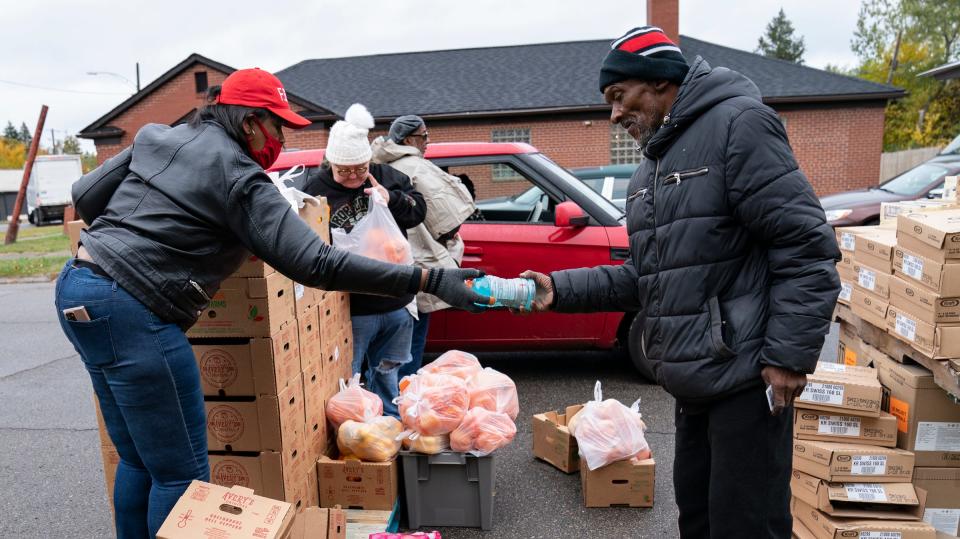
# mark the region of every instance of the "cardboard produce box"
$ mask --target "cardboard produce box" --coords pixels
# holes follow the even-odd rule
[[[819,362],[814,373],[807,376],[807,384],[803,392],[795,401],[795,406],[799,409],[821,410],[830,412],[843,411],[851,412],[856,415],[879,417],[882,397],[882,389],[875,370],[867,367],[849,366]]]
[[[347,508],[392,511],[398,498],[398,466],[396,460],[388,462],[364,462],[353,460],[335,460],[325,456],[320,456],[317,465],[320,507],[333,507],[339,505]]]
[[[345,512],[340,507],[330,508],[308,507],[294,518],[288,539],[346,539],[347,525]]]
[[[802,439],[838,442],[848,442],[886,447],[895,447],[897,442],[897,417],[882,411],[879,417],[865,417],[845,415],[800,409],[795,409],[794,434],[797,439]]]
[[[792,472],[791,491],[795,497],[824,513],[832,517],[873,519],[910,520],[918,521],[922,518],[925,505],[925,492],[917,491],[912,483],[847,483],[829,482],[795,470]]]
[[[885,356],[878,356],[875,360],[881,383],[890,391],[890,413],[898,418],[898,447],[915,452],[917,465],[925,467],[960,467],[960,405],[954,402],[948,394],[934,382],[933,374],[922,366],[900,364]]]
[[[255,495],[251,489],[240,487],[230,488],[194,480],[176,504],[158,532],[157,539],[247,539],[282,539],[287,537],[295,512],[291,504]]]
[[[857,278],[854,284],[864,290],[884,299],[890,298],[890,281],[893,277],[892,273],[882,271],[870,265],[868,261],[864,261],[860,258],[855,257],[853,268],[856,273]]]
[[[853,313],[859,317],[877,327],[882,328],[886,327],[886,318],[889,305],[889,300],[868,292],[856,285],[852,291],[850,303]]]
[[[352,328],[344,327],[333,338],[326,341],[323,347],[325,360],[322,368],[324,381],[324,385],[327,390],[338,389],[340,379],[348,380],[352,375],[353,351],[353,341]]]
[[[868,360],[864,351],[865,342],[860,338],[857,327],[845,321],[841,321],[839,325],[838,363],[848,366],[867,366]]]
[[[927,492],[927,502],[923,520],[931,525],[941,532],[954,536],[960,535],[960,490],[960,468],[918,468],[914,469],[914,486]]]
[[[904,247],[925,257],[942,262],[949,260],[960,260],[960,210],[953,209],[944,211],[930,212],[917,212],[901,213],[898,217],[897,232],[898,238]]]
[[[325,405],[327,401],[334,393],[333,389],[325,386],[321,372],[320,364],[314,364],[303,374],[305,414],[306,419],[305,430],[306,448],[309,459],[313,462],[321,455],[328,455],[333,441],[329,434],[336,434],[328,431],[328,424],[325,414]]]
[[[944,297],[960,296],[960,263],[944,263],[925,257],[920,254],[898,245],[894,253],[894,267],[896,275],[914,282],[918,282]]]
[[[300,349],[302,368],[305,371],[314,365],[321,365],[323,353],[322,348],[322,328],[319,319],[319,307],[316,306],[304,311],[298,312],[298,326]]]
[[[827,442],[811,440],[795,440],[793,454],[793,469],[827,481],[854,482],[890,483],[911,481],[914,467],[914,457],[911,452],[899,449],[864,445],[860,444]]]
[[[279,395],[263,395],[242,400],[205,400],[207,420],[208,446],[210,451],[279,451],[292,454],[293,450],[303,452],[303,439],[305,423],[305,414],[302,378],[296,378],[294,383],[285,388]]]
[[[200,370],[203,395],[226,397],[268,395],[276,395],[300,376],[301,369],[299,341],[296,326],[289,325],[270,338],[232,339],[195,339],[192,346]]]
[[[187,332],[187,337],[269,337],[280,332],[286,325],[295,322],[295,307],[292,281],[278,272],[263,278],[231,278],[224,280],[219,291],[215,295],[207,309],[202,312],[197,322]]]
[[[894,248],[897,244],[897,231],[890,229],[878,228],[871,232],[856,235],[855,242],[854,262],[859,262],[863,265],[876,269],[880,273],[891,274],[893,270],[892,261]]]
[[[888,309],[887,324],[888,333],[910,344],[925,355],[932,358],[947,358],[960,357],[960,325],[935,325],[929,324],[899,307],[892,306]]]
[[[563,412],[551,411],[534,415],[532,419],[533,441],[533,452],[534,456],[547,462],[565,473],[572,473],[580,470],[580,462],[577,442],[567,427],[567,422],[584,406],[579,404],[572,406],[568,406]]]
[[[284,463],[284,455],[278,452],[263,452],[258,454],[239,454],[213,453],[209,455],[211,483],[227,487],[238,486],[252,489],[256,495],[289,502],[296,508],[306,507],[308,503],[308,474],[313,467],[313,463],[309,461],[305,453],[297,453]]]
[[[247,278],[266,277],[276,272],[276,270],[267,264],[260,258],[248,252],[245,257],[241,265],[231,276],[234,278]]]
[[[817,539],[936,539],[936,533],[933,527],[924,522],[893,520],[839,518],[829,516],[795,496],[792,501],[795,515]]]
[[[953,324],[960,323],[960,298],[953,298],[943,297],[921,285],[896,276],[893,276],[890,283],[891,304],[907,312],[928,324]]]
[[[655,487],[655,460],[651,458],[639,461],[631,459],[615,462],[591,471],[583,459],[580,463],[580,474],[585,507],[653,507]]]

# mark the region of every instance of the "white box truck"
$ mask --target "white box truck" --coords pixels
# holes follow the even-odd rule
[[[65,207],[72,203],[71,192],[72,185],[82,176],[82,164],[80,155],[47,155],[36,157],[28,186],[26,200],[28,218],[30,223],[38,226],[50,221],[63,219]]]

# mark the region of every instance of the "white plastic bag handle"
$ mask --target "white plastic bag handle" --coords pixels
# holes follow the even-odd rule
[[[595,384],[594,393],[594,400],[600,403],[603,399],[602,394],[601,383],[598,379]]]

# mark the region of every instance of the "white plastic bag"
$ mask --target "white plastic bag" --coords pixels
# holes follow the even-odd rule
[[[370,197],[367,214],[359,220],[349,233],[345,229],[335,228],[331,230],[332,240],[333,245],[341,249],[370,258],[401,265],[413,265],[413,258],[409,243],[398,227],[387,205],[378,191],[374,190]]]
[[[639,412],[639,399],[629,408],[614,399],[603,400],[600,381],[595,383],[594,400],[588,402],[575,416],[575,420],[570,426],[571,432],[577,440],[581,456],[586,460],[588,468],[592,471],[617,461],[634,458],[643,459],[650,457],[650,449],[644,435],[645,426]]]

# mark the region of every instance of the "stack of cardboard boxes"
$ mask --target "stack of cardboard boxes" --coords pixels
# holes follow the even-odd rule
[[[795,535],[825,538],[844,537],[847,532],[862,537],[934,538],[934,529],[922,521],[926,492],[915,488],[912,482],[915,460],[913,453],[896,448],[897,417],[881,411],[882,389],[875,368],[822,363],[808,379],[807,387],[795,403],[793,471],[791,485]]]
[[[855,314],[875,325],[884,327],[889,308],[891,280],[893,276],[893,256],[896,243],[896,231],[891,229],[875,228],[870,231],[862,231],[855,234],[855,247],[852,263],[852,269],[854,276],[854,285],[850,304]]]

